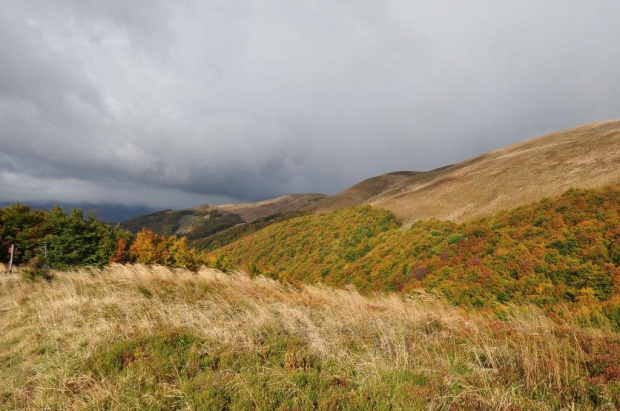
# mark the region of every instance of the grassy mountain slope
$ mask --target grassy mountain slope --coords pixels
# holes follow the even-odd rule
[[[594,190],[570,190],[563,195],[489,217],[460,224],[448,221],[429,220],[416,223],[406,230],[399,228],[396,218],[390,212],[369,207],[341,209],[327,214],[305,216],[278,223],[243,238],[217,251],[253,272],[289,281],[318,282],[340,286],[352,283],[362,290],[408,290],[425,287],[440,291],[453,302],[490,307],[499,302],[531,302],[551,310],[557,302],[573,304],[584,312],[584,321],[611,321],[620,327],[620,189],[617,185]]]
[[[571,318],[558,325],[533,307],[512,307],[502,320],[480,312],[468,312],[452,306],[440,298],[425,293],[409,296],[390,294],[365,297],[354,291],[311,286],[289,287],[263,277],[251,278],[243,274],[229,275],[206,269],[196,273],[159,267],[116,266],[100,271],[57,273],[52,283],[32,283],[0,274],[0,409],[264,409],[275,410],[308,409],[326,410],[339,409],[511,409],[536,410],[559,409],[612,409],[620,406],[620,341],[618,334],[605,329],[580,329]]]
[[[255,203],[234,203],[215,206],[199,206],[190,210],[203,211],[216,210],[222,214],[228,214],[232,213],[237,215],[245,222],[252,222],[258,219],[267,217],[272,215],[295,211],[308,206],[315,202],[327,197],[326,195],[315,193],[306,193],[302,194],[291,194]]]
[[[558,195],[570,188],[591,188],[620,183],[620,119],[577,127],[529,140],[450,166],[427,172],[405,172],[391,173],[366,180],[336,195],[310,205],[307,210],[317,212],[324,212],[348,206],[367,204],[392,211],[404,223],[431,218],[447,219],[459,222],[536,201],[546,196]]]
[[[180,235],[187,236],[190,241],[204,239],[216,233],[244,223],[249,223],[272,216],[280,215],[296,211],[326,197],[324,194],[293,194],[255,203],[241,203],[227,204],[216,206],[204,205],[182,210],[165,210],[137,217],[121,223],[122,227],[134,233],[146,228],[162,235]]]

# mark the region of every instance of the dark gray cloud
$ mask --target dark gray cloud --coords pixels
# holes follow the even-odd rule
[[[0,0],[0,200],[115,202],[172,207],[228,201],[250,201],[293,192],[336,192],[367,177],[395,170],[425,170],[449,164],[522,139],[584,123],[620,117],[620,24],[620,4],[617,0],[473,1],[440,0],[431,2],[342,0],[338,1],[172,1]]]

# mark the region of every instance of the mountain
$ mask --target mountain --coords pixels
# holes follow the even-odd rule
[[[206,205],[180,210],[165,210],[137,217],[121,223],[122,227],[135,233],[144,228],[149,229],[163,235],[185,235],[191,241],[202,239],[229,228],[246,223],[252,223],[258,220],[290,213],[306,207],[326,197],[324,194],[311,193],[309,194],[292,194],[269,200],[253,203],[235,203],[216,206]]]
[[[577,127],[521,142],[456,164],[425,172],[400,171],[371,178],[353,186],[338,194],[314,203],[304,209],[308,211],[325,212],[349,206],[368,205],[392,211],[405,225],[423,219],[436,218],[461,222],[539,200],[544,197],[558,195],[570,188],[591,188],[620,183],[620,120],[612,120]]]
[[[612,120],[577,127],[524,141],[465,161],[426,172],[412,171],[397,171],[367,179],[333,196],[318,194],[294,194],[255,203],[239,203],[216,206],[204,205],[182,210],[165,210],[125,221],[121,226],[134,232],[146,228],[165,235],[184,235],[199,248],[211,248],[215,245],[224,245],[235,239],[271,224],[296,215],[300,212],[322,213],[347,207],[366,205],[391,211],[399,221],[407,226],[416,221],[432,218],[462,222],[537,201],[545,197],[560,195],[570,188],[593,188],[620,183],[620,120]],[[258,223],[217,239],[204,240],[215,234],[243,224]]]
[[[110,223],[118,223],[147,213],[151,213],[157,209],[145,206],[132,206],[120,204],[103,204],[81,203],[36,202],[24,201],[19,203],[29,206],[34,209],[50,210],[57,205],[63,208],[67,213],[70,209],[77,208],[82,209],[86,215],[93,210],[99,220]],[[8,206],[17,202],[0,202],[0,208]]]

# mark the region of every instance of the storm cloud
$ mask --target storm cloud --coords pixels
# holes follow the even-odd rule
[[[450,164],[517,141],[584,123],[620,117],[620,4],[617,0],[477,1],[336,0],[262,1],[65,0],[61,1],[0,0],[0,201],[84,201],[179,207],[230,201],[252,201],[295,192],[335,193],[365,178],[394,170],[426,170]]]

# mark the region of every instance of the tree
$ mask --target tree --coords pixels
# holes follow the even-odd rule
[[[45,223],[45,212],[40,210],[33,210],[28,206],[17,203],[13,205],[0,209],[0,262],[4,263],[8,263],[9,259],[9,247],[15,243],[16,251],[14,258],[14,263],[18,265],[33,258],[39,245],[39,240],[46,234],[47,230]]]

